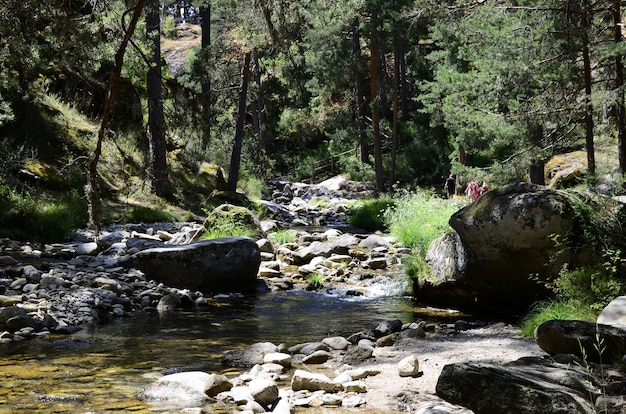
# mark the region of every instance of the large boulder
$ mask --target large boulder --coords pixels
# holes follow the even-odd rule
[[[454,213],[449,222],[455,232],[445,235],[431,244],[426,259],[433,271],[433,278],[416,282],[414,291],[421,302],[439,306],[446,306],[473,311],[487,310],[507,313],[525,311],[529,305],[550,295],[545,283],[554,279],[566,263],[572,265],[574,258],[569,250],[558,244],[555,237],[563,241],[577,225],[577,219],[573,205],[576,201],[577,194],[527,183],[520,183],[501,187],[484,194],[475,202]]]
[[[574,320],[549,320],[539,325],[535,330],[535,338],[539,347],[550,355],[565,354],[573,354],[588,361],[610,363],[621,361],[626,352],[626,330],[613,326],[586,321]]]
[[[609,303],[603,310],[600,314],[597,319],[598,324],[608,325],[624,329],[626,330],[626,296],[618,296]]]
[[[243,292],[253,290],[256,286],[258,270],[261,262],[260,249],[254,240],[246,237],[234,237],[202,241],[184,245],[147,249],[137,253],[121,263],[127,267],[133,267],[142,271],[147,277],[163,283],[167,286],[212,292]]]
[[[436,388],[437,395],[450,403],[469,408],[478,414],[533,414],[537,413],[550,414],[596,413],[592,400],[599,395],[599,384],[581,367],[574,364],[562,364],[543,358],[528,357],[503,365],[480,363],[461,363],[445,365],[442,370]]]

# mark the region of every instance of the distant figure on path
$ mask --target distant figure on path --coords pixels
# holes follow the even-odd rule
[[[456,185],[456,180],[453,174],[450,174],[445,183],[444,188],[447,192],[447,196],[449,200],[450,199],[455,195]]]
[[[480,193],[480,188],[481,184],[472,180],[468,181],[467,186],[465,190],[465,193],[471,203],[472,202],[474,201],[479,197]]]

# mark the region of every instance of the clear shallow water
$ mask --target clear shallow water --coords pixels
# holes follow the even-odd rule
[[[190,312],[175,312],[167,315],[141,314],[65,337],[50,337],[0,345],[0,413],[28,412],[47,413],[75,412],[84,413],[119,412],[177,412],[172,407],[149,405],[136,399],[135,395],[144,387],[162,375],[174,372],[196,370],[237,374],[221,366],[221,356],[229,349],[241,348],[262,341],[292,345],[303,342],[322,340],[326,336],[347,335],[363,330],[375,328],[379,322],[398,318],[406,323],[429,318],[428,314],[408,297],[398,295],[348,299],[335,296],[306,292],[283,292],[219,301],[206,310]],[[232,412],[232,408],[225,408],[225,412]]]

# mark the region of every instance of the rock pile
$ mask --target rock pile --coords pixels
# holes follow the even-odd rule
[[[351,408],[360,407],[366,404],[363,394],[368,392],[366,378],[381,374],[379,370],[368,368],[354,368],[352,364],[374,359],[374,348],[389,346],[408,338],[425,337],[427,330],[433,331],[436,326],[423,323],[403,324],[399,319],[379,324],[374,330],[358,332],[348,337],[328,337],[318,342],[304,343],[288,347],[284,344],[257,343],[244,350],[235,350],[225,353],[223,361],[226,366],[247,367],[247,371],[233,378],[213,373],[195,372],[178,373],[164,376],[148,386],[138,395],[147,401],[175,404],[186,407],[197,407],[214,404],[226,405],[247,412],[266,412],[291,413],[296,408],[325,406]],[[418,377],[420,373],[417,355],[411,355],[401,360],[397,365],[397,375],[403,377]],[[333,371],[327,363],[332,360],[342,369]]]
[[[401,274],[399,267],[402,255],[409,251],[394,244],[392,239],[378,235],[345,233],[340,229],[347,230],[347,193],[370,194],[367,186],[337,178],[316,186],[274,181],[270,201],[263,202],[272,213],[272,218],[261,223],[270,233],[278,229],[288,229],[293,235],[292,242],[284,242],[271,237],[253,241],[243,238],[196,242],[204,226],[198,223],[170,223],[118,225],[104,229],[98,236],[89,230],[78,230],[74,242],[44,245],[18,242],[6,239],[0,240],[0,340],[7,341],[54,333],[73,333],[83,325],[102,323],[140,311],[155,312],[181,307],[209,306],[215,293],[234,295],[254,289],[281,289],[306,288],[312,274],[316,274],[316,287],[331,290],[337,285],[346,287],[339,293],[350,295],[365,295],[384,278],[393,278]],[[173,263],[184,251],[185,257],[182,262]],[[312,227],[313,224],[328,226],[330,222],[335,227]]]

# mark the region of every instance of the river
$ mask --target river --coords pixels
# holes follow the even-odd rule
[[[221,366],[221,357],[226,350],[246,347],[256,342],[285,343],[289,346],[337,335],[347,336],[358,331],[375,328],[379,322],[398,318],[405,323],[432,318],[427,310],[416,305],[411,298],[396,289],[365,297],[352,298],[341,295],[299,291],[261,294],[216,300],[206,309],[191,311],[178,311],[163,315],[142,313],[107,324],[83,330],[70,336],[50,336],[0,345],[0,376],[2,383],[0,390],[0,413],[26,412],[31,413],[171,412],[171,407],[147,404],[135,398],[138,391],[164,374],[194,370],[236,375],[238,371]]]

